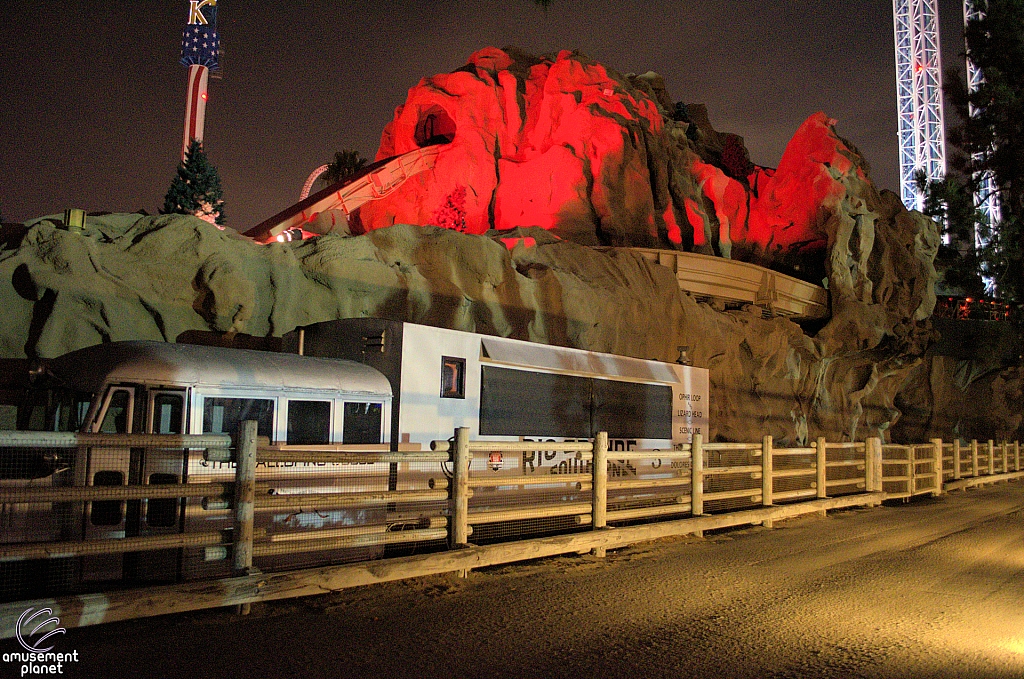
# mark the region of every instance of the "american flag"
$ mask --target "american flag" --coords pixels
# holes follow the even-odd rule
[[[218,61],[219,41],[216,24],[217,14],[216,0],[189,0],[189,20],[184,30],[183,35],[181,53],[181,63],[186,66],[193,65],[204,65],[212,71],[218,70],[219,66]]]

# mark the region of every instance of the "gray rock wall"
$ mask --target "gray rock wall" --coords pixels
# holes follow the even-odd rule
[[[929,305],[934,224],[898,209],[894,196],[871,194],[873,237],[866,257],[862,238],[836,238],[848,254],[832,258],[830,279],[845,277],[844,286],[832,285],[835,316],[815,333],[783,318],[763,319],[760,312],[718,311],[679,291],[673,273],[625,249],[597,250],[558,239],[538,228],[478,237],[440,228],[399,225],[356,237],[328,236],[306,241],[262,246],[188,216],[115,215],[89,218],[84,234],[70,233],[49,217],[31,223],[23,238],[0,249],[0,301],[7,315],[0,329],[0,357],[50,357],[99,342],[127,339],[175,340],[196,332],[232,337],[278,337],[299,325],[337,318],[375,316],[666,361],[676,360],[678,346],[688,345],[695,363],[712,371],[712,438],[751,441],[768,432],[784,443],[804,442],[822,434],[836,441],[887,432],[911,406],[928,408],[938,387],[918,398],[929,330],[923,310]],[[990,383],[1008,409],[1019,391],[1020,375],[1014,371]],[[948,436],[948,422],[917,417],[907,434]],[[987,430],[985,408],[978,408],[973,431]],[[1020,416],[1001,425],[1000,431],[1019,426]],[[854,237],[866,222],[854,220]],[[826,220],[840,227],[844,219]]]

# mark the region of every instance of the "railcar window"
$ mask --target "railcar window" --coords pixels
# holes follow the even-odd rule
[[[118,500],[92,501],[91,514],[91,524],[98,526],[117,526],[123,521],[123,502]],[[93,477],[93,486],[124,486],[124,473],[117,471],[97,471]]]
[[[17,429],[17,414],[18,410],[17,405],[9,404],[0,404],[0,430],[13,430]]]
[[[65,432],[76,432],[81,430],[88,412],[91,399],[89,395],[77,393],[67,395],[57,404],[55,430]]]
[[[350,444],[376,444],[381,442],[382,410],[382,403],[346,402],[344,406],[343,443]]]
[[[0,429],[13,429],[37,431],[54,431],[71,432],[80,431],[91,403],[91,394],[80,393],[61,389],[36,389],[21,395],[16,401],[10,400],[0,404]]]
[[[14,429],[21,429],[27,431],[45,431],[49,429],[46,416],[47,407],[51,399],[51,391],[43,389],[33,390],[25,394],[24,399],[17,405],[17,425]]]
[[[595,379],[593,386],[593,432],[606,431],[611,438],[671,439],[672,391],[670,386]]]
[[[591,378],[530,372],[483,365],[481,376],[480,435],[587,437],[591,436]]]
[[[173,498],[147,499],[146,522],[151,527],[173,527],[177,524],[180,500]],[[174,474],[162,473],[154,473],[149,476],[149,485],[166,485],[178,483],[178,476]]]
[[[44,431],[47,429],[46,422],[46,405],[41,403],[27,402],[19,408],[18,421],[17,429],[33,431]]]
[[[162,434],[181,434],[183,430],[183,395],[174,393],[158,393],[153,398],[153,433]]]
[[[257,431],[258,436],[272,437],[274,418],[274,401],[267,399],[235,398],[204,398],[203,413],[203,433],[218,433],[235,434],[241,421],[256,420],[258,424]]]
[[[6,448],[0,454],[0,480],[9,480],[13,479],[26,480],[44,478],[67,468],[67,458],[74,453],[61,454],[43,449],[28,449]]]
[[[114,392],[110,399],[108,407],[100,427],[100,432],[105,433],[128,433],[129,412],[131,403],[131,394],[128,390],[119,389]]]
[[[331,431],[330,420],[331,401],[309,401],[289,400],[287,408],[287,444],[308,445],[329,443]]]
[[[465,399],[465,384],[466,362],[465,358],[450,357],[444,356],[441,360],[441,391],[440,396],[444,398]]]

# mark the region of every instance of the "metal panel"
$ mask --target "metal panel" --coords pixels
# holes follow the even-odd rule
[[[486,336],[481,338],[484,354],[480,359],[484,362],[496,363],[527,368],[538,368],[584,376],[595,376],[660,382],[669,384],[680,381],[675,369],[680,366],[615,355]]]
[[[515,436],[543,436],[585,438],[590,436],[591,422],[591,378],[515,370],[483,365],[481,383],[480,435]]]

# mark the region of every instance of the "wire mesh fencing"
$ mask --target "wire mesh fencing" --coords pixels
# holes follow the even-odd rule
[[[826,494],[831,497],[862,492],[866,490],[866,477],[867,473],[866,456],[866,446],[864,442],[844,442],[840,443],[828,443],[826,447]]]
[[[811,447],[777,448],[772,451],[772,502],[776,504],[800,501],[818,496],[817,442]]]
[[[643,520],[677,518],[690,514],[692,510],[692,453],[689,445],[685,445],[676,450],[666,451],[651,450],[611,451],[607,453],[607,510],[606,521],[614,523],[633,522]]]
[[[469,449],[468,482],[468,521],[473,544],[519,539],[531,535],[541,535],[577,531],[592,524],[592,444],[588,441],[523,441],[518,443],[472,442]]]
[[[910,487],[914,495],[929,492],[934,492],[941,488],[941,471],[940,467],[941,453],[937,453],[935,446],[931,444],[923,444],[907,446],[912,462],[910,468],[912,476]]]
[[[887,496],[895,498],[907,498],[922,494],[940,494],[942,490],[943,445],[937,440],[929,444],[897,445],[891,444],[882,446],[883,490]]]
[[[431,451],[337,444],[308,446],[271,445],[251,428],[251,437],[155,435],[0,433],[0,599],[10,601],[155,584],[223,578],[256,569],[267,572],[318,567],[478,545],[743,510],[881,490],[887,498],[942,493],[942,481],[961,476],[1002,478],[1020,470],[1019,443],[963,442],[883,446],[879,439],[832,444],[821,439],[806,447],[776,448],[768,435],[759,443],[703,443],[699,437],[672,450],[621,450],[602,433],[592,440],[495,442],[469,440],[466,428]]]
[[[448,484],[443,467],[447,454],[416,452],[392,452],[381,449],[356,450],[345,446],[318,447],[276,446],[257,450],[253,566],[263,570],[279,570],[378,559],[390,553],[442,547],[447,541]]]
[[[224,539],[220,533],[186,533],[184,521],[187,497],[209,490],[223,495],[224,487],[199,487],[188,485],[187,462],[193,446],[227,445],[229,437],[121,436],[27,432],[4,432],[0,450],[0,525],[0,596],[5,600],[79,592],[133,584],[174,582],[180,575],[182,550],[188,545],[215,545]]]
[[[763,500],[763,482],[762,443],[704,443],[702,447],[704,457],[702,475],[703,513],[719,513],[747,509],[761,504]]]

